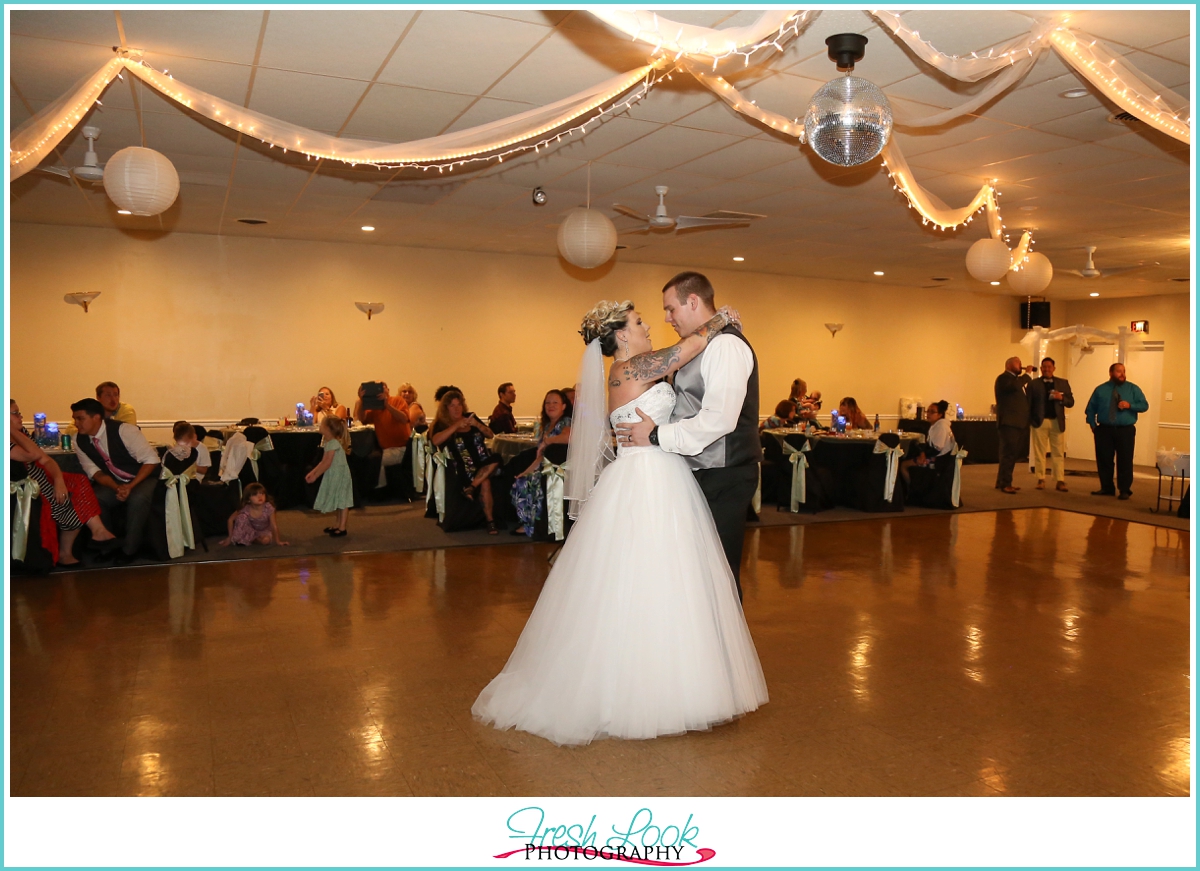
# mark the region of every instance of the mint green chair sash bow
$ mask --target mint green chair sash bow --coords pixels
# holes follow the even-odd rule
[[[415,493],[422,493],[425,488],[429,441],[426,433],[413,433],[411,442],[412,466]]]
[[[806,503],[806,470],[808,463],[805,454],[811,450],[809,442],[806,440],[803,446],[797,449],[785,440],[781,440],[781,444],[785,455],[792,465],[792,475],[790,495],[790,511],[798,514],[800,504]]]
[[[432,488],[438,515],[439,523],[443,522],[446,510],[445,501],[445,486],[447,473],[446,469],[449,458],[448,452],[444,448],[432,454],[432,462],[434,466]]]
[[[902,442],[894,448],[889,448],[885,443],[877,440],[874,447],[874,454],[887,453],[887,468],[884,486],[884,497],[885,501],[891,502],[893,497],[895,485],[899,471],[900,463],[907,446]]]
[[[160,478],[166,485],[165,521],[169,556],[173,559],[183,556],[185,549],[195,549],[195,541],[187,490],[187,486],[192,477],[194,466],[177,475],[164,466]]]
[[[269,435],[255,443],[248,455],[248,460],[251,464],[255,479],[259,480],[258,460],[263,452],[274,450],[273,443]]]
[[[12,523],[12,559],[22,562],[26,556],[28,535],[31,521],[32,500],[40,494],[40,488],[37,482],[30,478],[19,481],[10,482],[10,494],[17,495],[17,508]]]
[[[968,457],[968,451],[961,449],[957,449],[953,454],[955,460],[954,477],[953,481],[951,499],[954,508],[960,507],[961,466],[964,458]]]
[[[565,537],[564,506],[566,463],[556,465],[544,457],[540,471],[546,483],[546,502],[548,525],[548,531],[554,536],[556,541],[562,541]]]

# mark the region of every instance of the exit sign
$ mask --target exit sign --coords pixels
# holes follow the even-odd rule
[[[1149,334],[1149,320],[1136,320],[1131,322],[1131,332]]]

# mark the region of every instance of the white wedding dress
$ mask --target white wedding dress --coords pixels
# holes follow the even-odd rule
[[[708,505],[684,459],[655,447],[620,447],[616,459],[601,474],[547,580],[515,648],[501,673],[482,691],[471,710],[476,719],[502,729],[517,728],[562,744],[584,744],[601,737],[645,739],[703,729],[754,710],[768,700],[765,681]],[[675,402],[674,390],[661,382],[609,415],[613,424],[638,420],[637,407],[661,424],[668,421]]]

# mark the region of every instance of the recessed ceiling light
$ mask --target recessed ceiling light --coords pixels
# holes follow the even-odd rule
[[[1085,97],[1089,95],[1089,90],[1085,88],[1071,88],[1060,93],[1059,96],[1068,99],[1075,99]]]
[[[237,220],[238,222],[249,225],[262,225],[268,223],[265,219],[243,218]]]
[[[992,281],[989,283],[993,286],[999,286],[1001,282],[997,281]]]
[[[736,262],[744,262],[745,258],[741,256],[736,256],[731,259]]]
[[[130,210],[120,209],[116,211],[118,215],[130,215],[132,214]]]
[[[362,231],[370,232],[375,230],[375,227],[370,225],[365,225],[361,227]]]
[[[883,276],[885,273],[882,271],[875,271],[872,273],[876,276]]]
[[[1091,297],[1098,297],[1100,296],[1099,292],[1092,292],[1088,295]]]

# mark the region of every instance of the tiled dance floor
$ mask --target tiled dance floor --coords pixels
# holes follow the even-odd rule
[[[709,732],[642,742],[600,741],[583,748],[560,748],[524,733],[498,732],[471,721],[470,702],[507,659],[548,570],[549,545],[467,548],[152,567],[13,580],[11,590],[11,783],[13,795],[1184,795],[1190,781],[1187,532],[1045,508],[756,529],[747,534],[744,605],[766,674],[771,701],[758,712]]]

